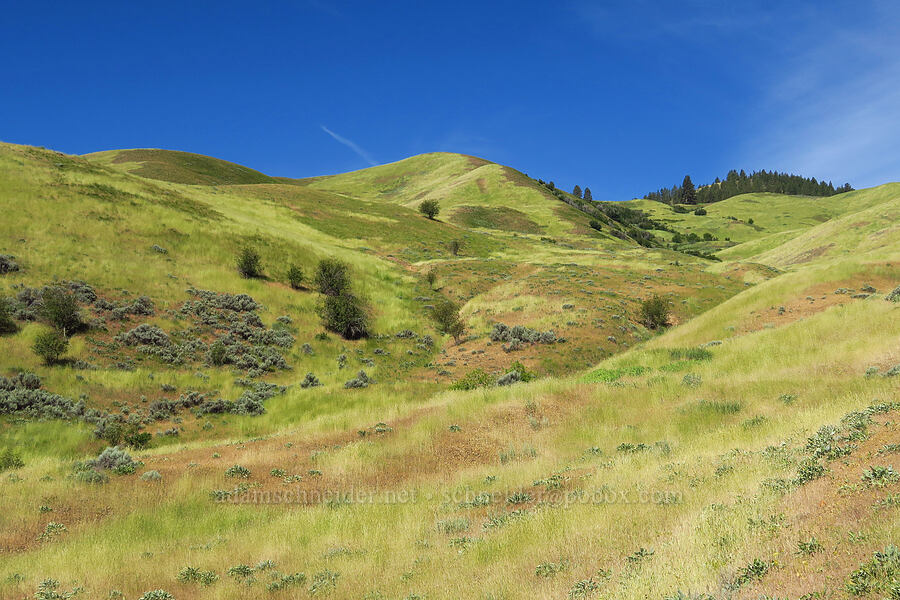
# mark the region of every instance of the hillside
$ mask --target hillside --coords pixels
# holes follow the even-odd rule
[[[99,152],[87,155],[91,160],[147,178],[176,183],[200,185],[216,185],[267,183],[275,182],[272,178],[249,168],[216,158],[186,152],[156,149],[131,149]]]
[[[699,244],[724,260],[712,262],[664,248],[647,248],[587,226],[590,219],[513,169],[471,157],[437,152],[353,173],[301,180],[276,179],[187,153],[118,151],[81,156],[0,143],[0,254],[17,267],[0,274],[0,296],[14,299],[16,332],[0,336],[0,460],[8,450],[24,464],[0,463],[0,598],[29,598],[51,577],[59,594],[81,585],[87,598],[137,598],[159,588],[175,598],[636,598],[883,597],[900,573],[900,560],[882,552],[900,538],[898,455],[900,402],[900,301],[885,300],[900,283],[900,183],[818,199],[762,194],[738,196],[707,206],[707,215],[677,214],[659,203],[628,202],[677,230],[732,239]],[[372,336],[350,341],[324,329],[316,310],[326,301],[311,280],[320,259],[336,257],[349,265],[353,291],[371,306]],[[72,335],[63,363],[45,366],[30,347],[47,325],[38,304],[54,285],[71,292],[87,325]],[[437,330],[429,308],[447,297],[458,302],[468,330],[459,342]],[[655,294],[668,301],[672,327],[649,331],[641,319],[641,302]],[[234,261],[246,246],[259,251],[264,277],[241,278]],[[422,199],[437,199],[442,209],[434,222],[416,211]],[[308,279],[298,290],[287,284],[288,266],[301,266]],[[518,325],[536,335],[520,343],[498,334]],[[116,443],[137,463],[109,451],[100,462],[87,463]],[[121,433],[149,433],[150,444],[131,444]],[[226,364],[212,362],[216,342],[229,348]]]

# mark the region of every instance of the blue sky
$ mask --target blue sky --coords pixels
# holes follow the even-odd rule
[[[699,184],[735,168],[784,170],[862,187],[900,179],[900,2],[742,2],[630,0],[610,2],[330,2],[326,0],[286,2],[32,2],[7,3],[0,29],[0,51],[5,58],[0,91],[0,139],[78,153],[125,147],[158,147],[198,152],[237,162],[274,175],[300,177],[358,169],[429,151],[455,151],[482,156],[566,187],[590,185],[596,199],[621,200],[679,182],[686,172]]]

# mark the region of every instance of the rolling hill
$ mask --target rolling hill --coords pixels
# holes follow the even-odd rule
[[[0,144],[0,265],[0,292],[14,309],[16,331],[0,338],[0,598],[24,598],[82,588],[89,598],[530,598],[881,598],[900,574],[897,459],[900,404],[900,291],[900,183],[816,199],[765,194],[739,195],[707,207],[707,216],[676,213],[663,204],[626,202],[676,231],[721,238],[696,244],[722,260],[709,261],[666,247],[648,248],[589,224],[591,219],[516,170],[467,155],[433,153],[353,173],[299,180],[274,178],[216,159],[169,151],[126,150],[74,156],[26,146]],[[348,341],[322,327],[312,274],[326,257],[347,263],[353,290],[371,306],[372,336]],[[86,325],[72,335],[64,361],[48,367],[30,349],[48,326],[41,307],[58,287],[75,299]],[[459,343],[437,331],[430,308],[445,298],[457,301],[468,330]],[[672,308],[671,328],[648,330],[641,316],[641,302],[656,294]],[[248,246],[261,255],[263,278],[242,278],[234,260]],[[436,221],[418,214],[418,204],[428,198],[441,204]],[[288,266],[301,266],[308,282],[298,289],[288,286]],[[217,342],[229,349],[225,365],[213,360]]]

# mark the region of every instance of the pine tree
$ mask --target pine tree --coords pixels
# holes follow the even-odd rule
[[[586,187],[585,187],[583,195],[583,199],[587,201],[592,201],[592,196],[590,188]]]
[[[689,175],[686,175],[682,183],[681,196],[681,202],[685,204],[692,204],[696,203],[696,191]]]
[[[575,184],[573,191],[573,195],[580,199],[582,198],[582,191],[579,185]]]

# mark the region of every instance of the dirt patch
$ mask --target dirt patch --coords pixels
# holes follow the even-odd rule
[[[829,250],[835,246],[834,242],[823,246],[821,246],[801,253],[796,255],[787,261],[787,264],[798,264],[807,262],[825,255]]]

